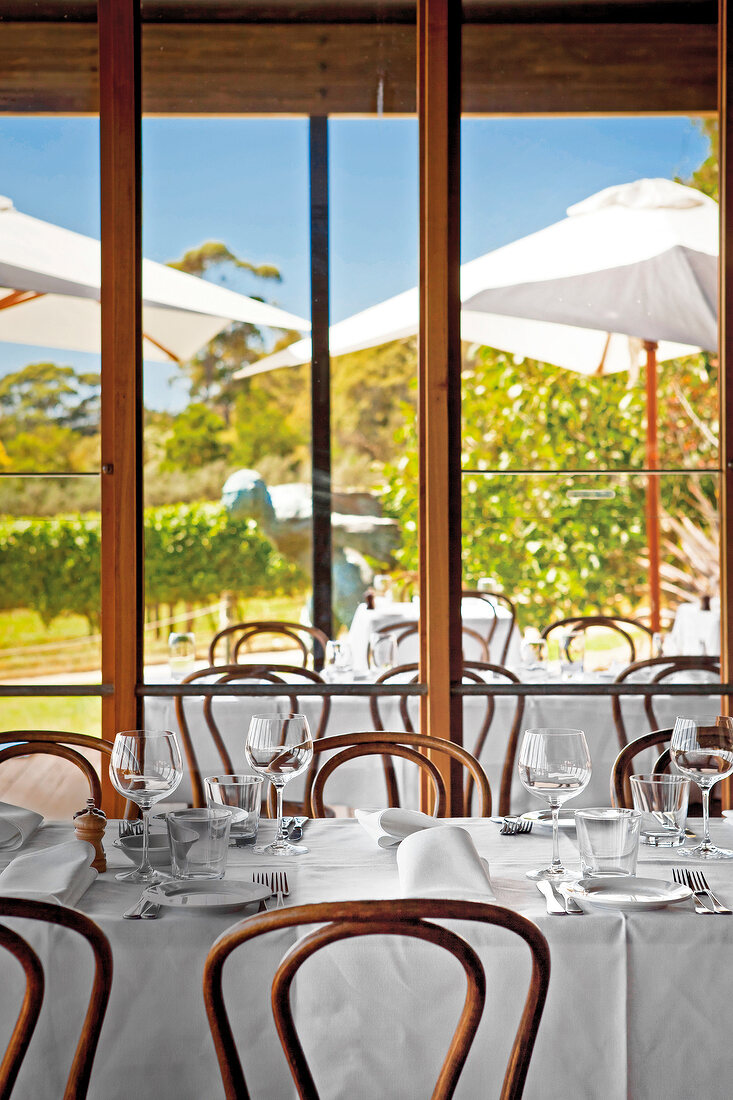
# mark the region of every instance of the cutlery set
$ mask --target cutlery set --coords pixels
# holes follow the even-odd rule
[[[532,829],[533,822],[520,818],[506,816],[501,821],[500,835],[511,836],[530,833]]]
[[[673,877],[675,882],[689,887],[693,892],[695,899],[695,911],[699,914],[711,914],[728,915],[732,914],[731,909],[723,905],[710,889],[705,876],[701,871],[676,866],[673,870]]]

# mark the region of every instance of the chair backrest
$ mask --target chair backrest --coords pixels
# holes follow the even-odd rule
[[[703,671],[720,678],[720,659],[716,656],[691,656],[659,657],[633,662],[620,673],[615,682],[620,683],[630,680],[641,680],[655,684],[661,684],[671,677],[689,671]],[[622,711],[622,701],[620,696],[612,696],[612,712],[621,748],[628,742]],[[650,730],[657,728],[659,724],[653,708],[653,696],[647,694],[644,698],[644,707]],[[645,670],[649,670],[650,675],[646,677]],[[660,694],[665,693],[660,688]]]
[[[491,791],[487,776],[482,767],[469,751],[445,739],[413,733],[386,731],[367,731],[327,736],[314,741],[314,757],[306,775],[304,799],[304,813],[310,817],[325,817],[323,791],[327,779],[338,766],[358,757],[373,755],[401,757],[417,765],[431,780],[436,802],[436,816],[443,817],[447,813],[445,784],[438,769],[425,752],[442,753],[459,762],[470,774],[479,793],[479,816],[491,816]],[[339,749],[320,764],[321,754]]]
[[[464,657],[468,651],[476,660],[489,661],[489,648],[487,642],[477,630],[463,625],[462,630],[462,641]],[[377,629],[374,633],[379,634],[394,633],[397,649],[397,657],[400,661],[400,647],[408,639],[416,637],[419,631],[419,623],[402,620],[385,624]],[[371,652],[371,640],[367,647],[367,663],[370,664]]]
[[[500,1094],[502,1100],[519,1100],[522,1094],[549,986],[550,956],[548,943],[535,924],[512,910],[484,903],[441,899],[403,899],[393,900],[336,902],[290,907],[251,917],[220,937],[209,951],[204,970],[204,998],[227,1100],[250,1100],[223,994],[222,983],[224,963],[238,946],[260,936],[283,928],[321,924],[292,947],[276,971],[272,987],[272,1009],[283,1050],[301,1100],[318,1100],[319,1095],[297,1032],[290,1003],[291,985],[302,964],[323,947],[343,940],[370,935],[406,936],[426,941],[447,950],[461,963],[466,979],[466,994],[463,1008],[432,1095],[433,1100],[452,1098],[482,1016],[486,994],[486,978],[482,963],[471,945],[451,930],[432,921],[470,921],[501,927],[521,937],[530,949],[532,965],[528,991]],[[353,1038],[351,1050],[359,1050],[359,1035]]]
[[[322,677],[315,671],[300,666],[280,665],[232,664],[213,666],[197,670],[182,681],[185,686],[202,680],[215,684],[232,684],[250,681],[284,685],[281,695],[287,697],[292,712],[297,713],[299,709],[296,677],[307,683],[324,684]],[[185,704],[186,696],[175,696],[175,710],[185,756],[191,779],[193,806],[207,806],[206,797],[195,745],[186,716]],[[228,750],[214,716],[215,699],[222,696],[205,696],[203,707],[204,717],[225,774],[232,774],[235,770]],[[321,700],[321,715],[314,737],[321,737],[325,734],[330,713],[331,702],[329,696],[324,695]],[[242,752],[247,731],[243,730]]]
[[[484,686],[487,704],[484,719],[471,751],[476,760],[480,760],[495,714],[495,705],[491,682],[487,682],[483,674],[490,672],[503,678],[504,682],[521,683],[518,677],[503,665],[481,662],[464,662],[463,681],[469,680]],[[524,712],[525,700],[523,695],[517,695],[512,723],[507,739],[499,795],[498,813],[505,816],[511,812],[511,796],[512,784],[516,769],[515,761]],[[473,788],[473,781],[470,772],[466,780],[464,795],[464,807],[470,812]]]
[[[252,639],[261,635],[270,635],[279,639],[287,638],[293,648],[299,650],[302,667],[306,667],[312,654],[315,669],[322,667],[326,644],[328,639],[325,633],[317,628],[299,623],[275,620],[267,621],[263,620],[233,624],[219,631],[214,637],[209,647],[208,658],[210,666],[216,664],[216,647],[222,640],[226,640],[230,650],[226,660],[232,664],[239,663],[244,649]]]
[[[633,638],[633,631],[639,631],[651,638],[653,634],[652,629],[638,620],[615,615],[599,615],[573,616],[554,622],[541,631],[542,638],[547,638],[551,632],[564,628],[579,632],[583,632],[592,627],[602,627],[613,632],[623,639],[628,649],[628,660],[633,663],[636,659],[636,650]]]
[[[611,797],[614,805],[627,808],[633,807],[629,778],[634,772],[634,762],[637,756],[648,749],[665,746],[652,769],[653,773],[660,774],[669,769],[671,760],[668,746],[672,736],[672,727],[659,730],[655,730],[627,744],[622,748],[613,765],[611,779]]]
[[[99,752],[109,760],[113,746],[109,741],[89,735],[55,730],[11,730],[0,732],[0,763],[13,758],[39,754],[56,756],[72,763],[83,773],[88,783],[90,796],[99,808],[102,804],[102,791],[98,771],[87,757],[75,749],[82,748],[89,751]]]
[[[99,1037],[105,1016],[111,988],[113,966],[111,949],[108,939],[94,921],[80,912],[55,904],[19,898],[0,897],[0,916],[44,921],[76,932],[88,942],[94,957],[94,975],[87,1009],[63,1096],[65,1100],[82,1100],[86,1097]],[[33,1034],[44,996],[44,976],[42,964],[32,947],[17,933],[0,924],[0,945],[16,957],[25,971],[26,987],[21,1009],[0,1067],[0,1097],[6,1098],[10,1096]]]
[[[517,621],[517,613],[516,606],[510,598],[503,593],[464,589],[462,593],[462,598],[480,599],[490,605],[494,612],[486,639],[490,651],[492,651],[492,643],[496,633],[499,620],[496,614],[497,605],[502,605],[509,613],[509,619],[502,617],[502,621],[507,627],[504,642],[500,652],[494,654],[499,664],[504,665],[512,638],[512,634]]]

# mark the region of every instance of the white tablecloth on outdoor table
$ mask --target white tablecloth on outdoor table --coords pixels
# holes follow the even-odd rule
[[[489,860],[496,899],[535,920],[549,940],[552,966],[549,995],[526,1087],[525,1100],[657,1100],[661,1098],[728,1100],[733,1072],[733,1045],[729,1040],[730,995],[724,962],[733,947],[733,918],[698,917],[689,905],[640,914],[601,912],[579,917],[548,917],[542,899],[524,871],[548,861],[551,835],[544,829],[520,837],[501,837],[493,823],[473,821],[467,825],[480,854]],[[369,938],[327,948],[294,992],[295,1013],[323,1100],[422,1100],[429,1095],[464,993],[463,977],[454,959],[445,961],[434,946]],[[123,921],[120,914],[138,895],[135,887],[118,883],[110,872],[99,877],[79,904],[111,939],[115,980],[88,1093],[91,1100],[220,1100],[223,1092],[203,1005],[201,979],[205,957],[214,940],[238,919],[236,914],[215,916],[167,911],[156,921]],[[73,934],[42,927],[28,934],[47,967],[46,999],[31,1050],[14,1093],[14,1100],[58,1100],[80,1024],[79,1008],[90,968],[83,952],[72,950]],[[292,904],[329,900],[399,896],[395,851],[379,849],[354,820],[337,820],[307,824],[304,838],[311,854],[286,861]],[[297,933],[292,929],[238,950],[225,969],[225,991],[253,1100],[287,1100],[295,1095],[269,1012],[269,983],[274,969]],[[487,1010],[456,1094],[462,1100],[497,1095],[528,972],[528,949],[508,933],[477,925],[456,925],[478,950],[488,975]],[[8,1036],[22,983],[16,961],[1,957],[0,1040]],[[231,849],[227,879],[245,879],[267,863],[246,849]],[[723,899],[733,903],[733,864],[714,864],[705,870]],[[644,875],[666,879],[679,856],[655,853],[639,863]],[[29,843],[33,847],[68,839],[71,825],[45,825]],[[713,838],[719,842],[733,842],[733,826],[714,821]],[[569,837],[561,838],[561,855],[577,867],[577,852]],[[123,859],[106,843],[112,873]]]
[[[720,652],[721,635],[720,630],[720,602],[718,598],[712,598],[710,610],[703,610],[698,603],[684,603],[677,608],[673,625],[669,635],[671,643],[671,653],[675,655],[698,655],[719,656]]]
[[[496,625],[490,646],[490,660],[499,665],[508,630],[512,632],[505,664],[513,670],[519,665],[521,641],[517,626],[513,625],[509,611],[501,605],[497,605],[494,613],[488,602],[471,596],[462,600],[462,619],[465,626],[477,632],[486,639],[496,619]],[[367,649],[371,633],[391,623],[403,621],[406,626],[418,621],[420,605],[416,602],[407,603],[384,601],[370,610],[362,603],[357,607],[348,635],[356,669],[367,668]],[[416,634],[409,636],[400,643],[398,653],[399,663],[417,663],[419,651],[419,640]],[[481,659],[478,643],[469,637],[464,640],[464,655],[467,661]]]

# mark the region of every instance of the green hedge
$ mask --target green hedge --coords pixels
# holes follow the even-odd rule
[[[199,503],[148,508],[144,514],[145,554],[145,592],[147,604],[174,603],[182,599],[195,604],[214,600],[227,589],[239,596],[289,593],[303,587],[307,581],[296,566],[282,557],[251,520],[230,517],[221,504]],[[94,513],[43,518],[0,518],[0,609],[29,608],[37,611],[46,624],[62,613],[79,613],[98,625],[100,602],[100,516]]]

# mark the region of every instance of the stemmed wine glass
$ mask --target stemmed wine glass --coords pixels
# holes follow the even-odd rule
[[[288,843],[283,829],[283,789],[286,783],[309,765],[313,757],[313,742],[306,717],[302,714],[270,715],[254,715],[251,720],[245,746],[246,757],[251,768],[266,777],[276,789],[278,826],[275,840],[270,845],[253,847],[253,852],[271,855],[294,855],[306,853],[308,849],[302,845]]]
[[[552,728],[537,728],[526,730],[521,744],[518,763],[520,780],[527,791],[547,802],[552,812],[553,846],[552,862],[548,867],[527,872],[527,877],[533,880],[549,879],[554,882],[568,881],[577,877],[564,868],[559,857],[558,823],[559,809],[562,804],[584,790],[591,778],[591,760],[584,732],[578,729]]]
[[[143,817],[143,847],[141,865],[133,871],[116,874],[118,880],[147,885],[151,885],[165,880],[167,876],[162,875],[151,866],[148,856],[149,830],[149,812],[151,807],[176,789],[184,776],[181,756],[175,733],[168,731],[137,730],[117,732],[111,755],[109,769],[111,781],[119,793],[139,806]]]
[[[733,859],[733,851],[720,848],[712,844],[709,832],[709,802],[710,790],[714,784],[733,772],[733,718],[725,716],[702,718],[676,717],[670,748],[672,760],[679,771],[690,778],[701,788],[703,812],[703,841],[691,849],[679,848],[676,854],[680,856],[713,860]]]

